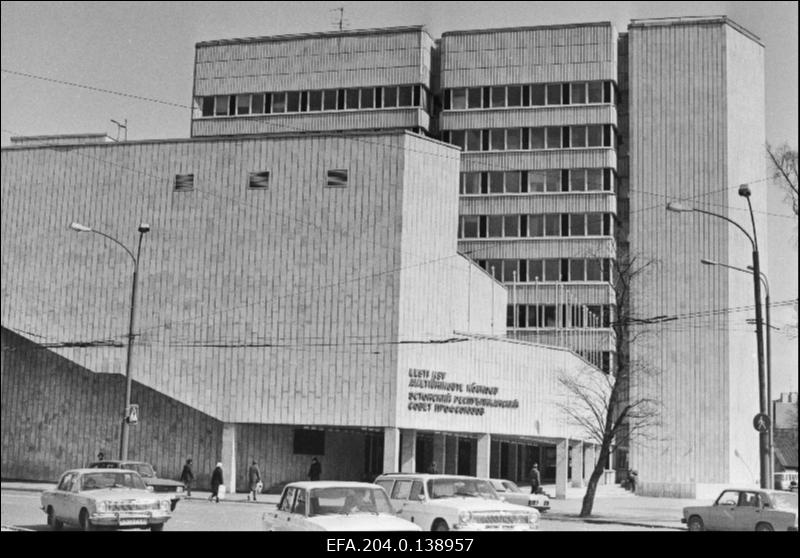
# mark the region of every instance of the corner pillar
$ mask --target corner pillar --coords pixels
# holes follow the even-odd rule
[[[583,479],[583,444],[581,441],[577,441],[571,445],[571,486],[575,488],[580,488],[584,486]]]
[[[411,473],[415,472],[416,464],[416,430],[410,429],[408,430],[403,430],[401,438],[400,461],[400,472]]]
[[[383,473],[391,473],[400,471],[398,467],[400,452],[400,432],[398,428],[390,427],[384,428]]]
[[[566,499],[568,474],[568,449],[569,441],[566,439],[562,439],[556,443],[556,485],[555,490],[557,499]]]
[[[236,493],[236,487],[237,468],[236,457],[236,424],[232,423],[223,424],[221,452],[220,461],[223,467],[223,478],[227,493]]]
[[[477,437],[476,452],[476,472],[475,476],[479,478],[490,478],[491,437],[490,434],[486,433]]]

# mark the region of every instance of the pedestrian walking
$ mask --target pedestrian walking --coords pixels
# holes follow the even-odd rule
[[[194,479],[192,468],[193,459],[189,458],[186,461],[184,466],[179,480],[183,483],[188,497],[191,497],[191,490]]]
[[[538,494],[541,487],[541,479],[540,472],[538,468],[538,463],[534,463],[530,471],[531,490],[531,494]]]
[[[218,462],[215,468],[212,473],[211,480],[211,486],[212,492],[209,497],[209,501],[215,499],[217,504],[219,501],[219,494],[220,486],[224,484],[222,463]]]
[[[628,476],[628,481],[629,487],[631,492],[636,492],[636,486],[638,479],[638,472],[634,469],[630,469]]]
[[[256,496],[263,486],[261,479],[261,474],[258,466],[256,460],[253,460],[251,465],[248,470],[250,493],[248,496],[248,502],[252,496],[253,501],[257,500]]]
[[[307,475],[310,481],[317,481],[320,479],[322,470],[321,464],[317,458],[318,457],[313,457]]]

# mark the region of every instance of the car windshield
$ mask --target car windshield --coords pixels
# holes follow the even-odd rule
[[[146,486],[138,474],[130,472],[95,472],[82,474],[80,487],[81,491],[85,491],[114,488],[138,489],[145,490]]]
[[[773,493],[770,495],[774,504],[774,508],[777,509],[797,512],[798,508],[798,498],[797,494],[785,493]]]
[[[139,473],[142,477],[146,477],[150,478],[155,477],[155,472],[151,465],[147,463],[125,463],[120,466],[120,468],[133,470]]]
[[[499,497],[488,481],[472,478],[436,478],[428,481],[428,493],[432,499],[456,497],[475,497],[498,500]]]
[[[392,515],[393,511],[390,502],[384,490],[379,487],[329,487],[312,489],[310,495],[309,516],[334,515],[349,515],[362,513],[373,514],[383,513]]]
[[[523,491],[514,483],[510,481],[504,481],[503,483],[505,487],[508,492],[519,493]]]

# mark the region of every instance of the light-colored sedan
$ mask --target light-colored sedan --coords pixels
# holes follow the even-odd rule
[[[545,493],[529,493],[524,491],[512,481],[505,479],[488,479],[492,486],[501,498],[510,503],[519,505],[532,507],[543,513],[550,509],[550,499]]]
[[[796,493],[749,488],[730,488],[723,491],[712,506],[694,506],[684,508],[681,522],[686,523],[690,531],[718,530],[739,531],[798,531],[798,498]]]
[[[263,516],[264,528],[269,531],[421,531],[418,526],[397,516],[384,490],[377,485],[365,483],[341,481],[309,481],[291,483],[285,486],[276,510],[267,512]]]
[[[148,489],[139,474],[133,470],[115,469],[74,469],[66,472],[62,475],[56,488],[44,491],[41,496],[41,508],[47,515],[47,523],[53,530],[60,530],[64,524],[76,525],[87,531],[103,527],[122,529],[137,528],[161,531],[170,517],[170,509],[171,505],[169,497],[156,495]]]

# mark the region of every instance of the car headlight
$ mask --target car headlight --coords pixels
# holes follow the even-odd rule
[[[95,507],[97,512],[102,513],[106,512],[108,509],[108,502],[104,501],[97,501]]]
[[[458,515],[458,519],[460,524],[465,524],[469,523],[472,519],[472,513],[469,511],[460,511]]]
[[[171,504],[169,500],[160,500],[159,504],[162,511],[169,511],[171,506]]]
[[[180,486],[176,488],[176,493],[182,493],[184,490],[185,489],[181,486]]]

